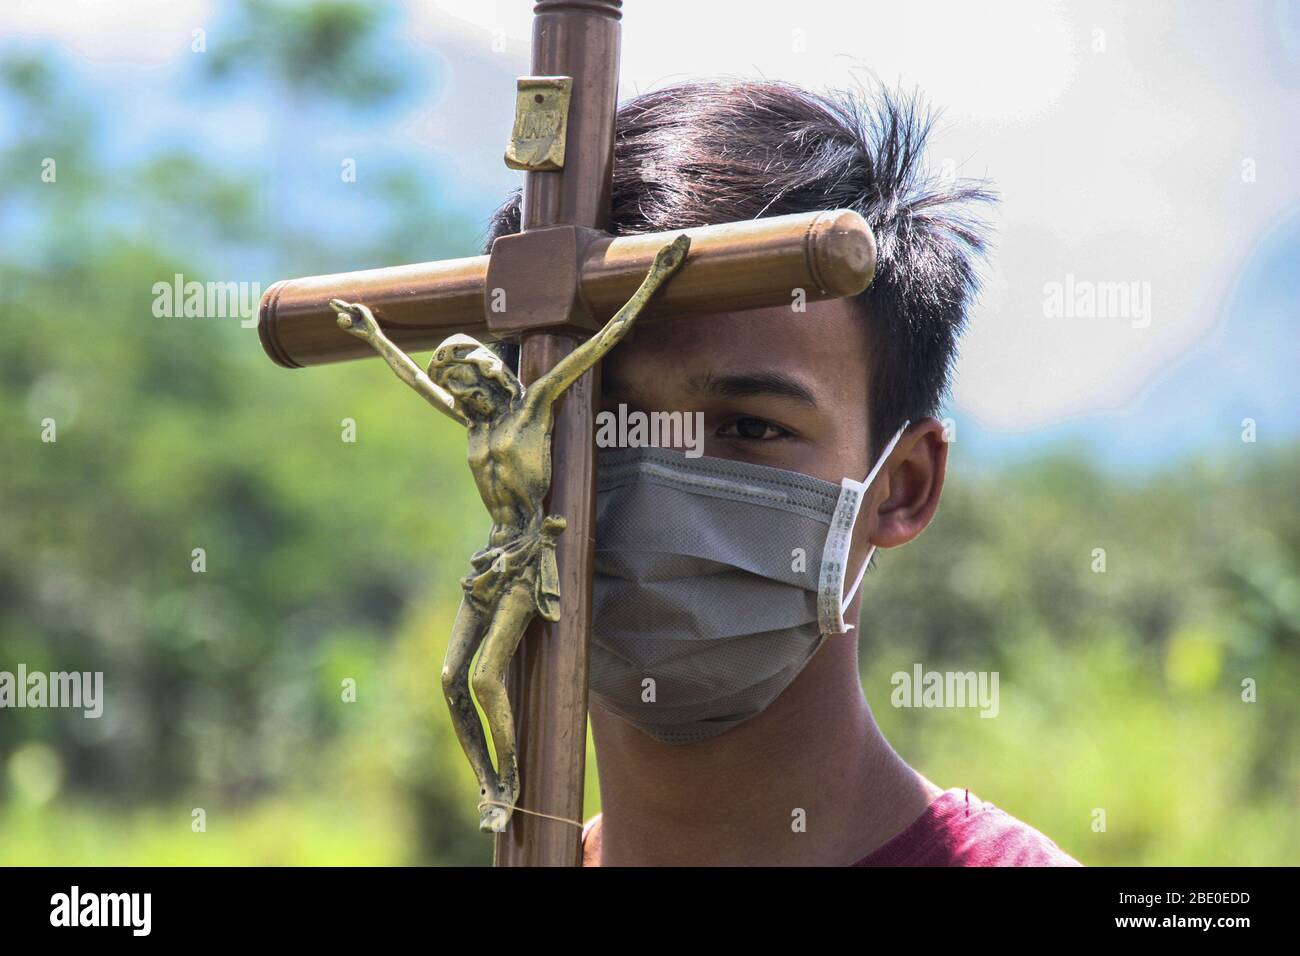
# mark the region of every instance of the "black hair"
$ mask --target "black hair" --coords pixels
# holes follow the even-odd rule
[[[986,251],[988,227],[970,208],[996,198],[981,182],[938,178],[925,169],[922,155],[935,119],[915,95],[838,91],[821,96],[782,81],[690,81],[637,96],[622,104],[617,112],[611,231],[615,235],[642,234],[801,212],[846,208],[859,212],[873,229],[879,251],[875,280],[861,296],[872,346],[870,431],[876,454],[904,421],[936,415],[948,390],[959,337],[979,284],[978,259]],[[520,230],[520,199],[517,191],[495,212],[489,224],[488,241]]]

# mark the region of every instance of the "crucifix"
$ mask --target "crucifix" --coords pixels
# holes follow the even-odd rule
[[[459,738],[480,780],[481,828],[496,834],[496,865],[579,865],[586,738],[596,475],[595,420],[600,400],[599,360],[635,322],[789,304],[797,322],[802,302],[859,294],[870,283],[875,268],[875,242],[865,221],[852,210],[831,210],[691,228],[661,235],[610,235],[622,0],[537,0],[533,18],[532,75],[517,79],[515,118],[504,161],[524,174],[520,233],[496,238],[488,255],[276,282],[262,296],[258,335],[269,358],[290,369],[379,355],[426,400],[467,429],[471,469],[494,524],[488,547],[474,556],[445,669],[456,679],[479,649],[473,685],[492,732],[498,766],[493,768],[473,738],[478,718],[467,696],[445,692]],[[517,375],[481,342],[519,342]],[[402,351],[436,348],[427,374]],[[508,669],[502,694],[493,669]]]

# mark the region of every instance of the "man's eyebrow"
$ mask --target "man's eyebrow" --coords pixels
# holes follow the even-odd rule
[[[791,376],[776,370],[735,372],[717,375],[710,373],[702,379],[694,378],[688,383],[694,391],[716,397],[738,398],[764,396],[789,398],[816,409],[817,405],[815,397],[807,388]]]

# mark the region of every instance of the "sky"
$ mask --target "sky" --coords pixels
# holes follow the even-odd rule
[[[622,98],[694,76],[767,77],[818,89],[880,83],[918,89],[943,114],[930,148],[930,164],[940,175],[987,179],[1002,197],[993,216],[994,249],[958,364],[950,411],[962,435],[981,448],[1006,454],[1078,438],[1109,460],[1152,461],[1224,442],[1240,442],[1241,420],[1254,419],[1263,437],[1294,438],[1300,427],[1295,384],[1300,230],[1300,2],[1278,0],[1221,4],[1209,2],[880,2],[721,3],[626,0],[620,87]],[[418,157],[439,180],[456,184],[446,201],[478,222],[520,178],[499,160],[512,117],[514,76],[527,74],[531,8],[528,0],[414,0],[398,5],[400,54],[415,64],[422,86],[400,111],[345,134],[322,132],[321,150],[388,150]],[[203,27],[209,45],[219,42],[229,2],[213,0],[9,0],[0,7],[0,41],[55,44],[95,80],[109,112],[114,94],[137,104],[122,124],[123,142],[173,134],[187,121],[222,150],[221,131],[240,126],[243,149],[258,148],[256,102],[247,98],[213,106],[205,123],[190,118],[184,85],[174,82],[192,58],[191,31]],[[1104,309],[1108,289],[1127,293]]]

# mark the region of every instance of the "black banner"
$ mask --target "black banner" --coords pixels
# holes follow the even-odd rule
[[[807,934],[808,943],[832,934],[873,940],[882,932],[912,936],[917,946],[950,939],[991,943],[1006,937],[1070,940],[1100,936],[1148,941],[1202,938],[1229,945],[1259,930],[1286,928],[1279,914],[1292,873],[1277,869],[1080,869],[1024,870],[702,869],[698,870],[288,869],[37,868],[0,870],[0,905],[6,942],[36,936],[50,941],[75,933],[79,942],[159,940],[208,944],[279,940],[333,944],[407,934],[435,943],[448,927],[457,939],[477,925],[489,930],[500,944],[535,933],[555,942],[560,932],[610,923],[615,932],[649,940],[695,928],[729,941],[783,929]]]

